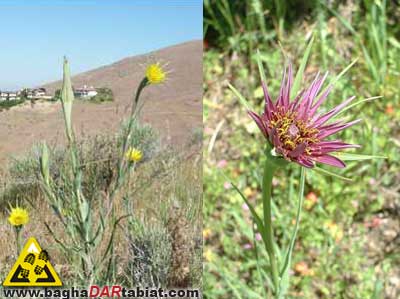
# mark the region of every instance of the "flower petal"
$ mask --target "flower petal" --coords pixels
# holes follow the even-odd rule
[[[354,96],[352,96],[331,110],[327,113],[323,115],[315,120],[313,126],[316,127],[317,127],[323,124],[339,112],[356,97]]]
[[[340,168],[344,168],[346,166],[344,162],[341,160],[333,156],[329,155],[322,155],[324,156],[315,157],[314,160],[318,162],[333,166]]]
[[[326,90],[325,90],[323,94],[321,94],[317,101],[314,104],[311,108],[310,111],[310,115],[314,115],[314,114],[319,107],[326,99],[330,93],[333,88],[333,85],[329,85]]]
[[[298,162],[297,163],[307,168],[313,168],[315,166],[313,162],[310,159],[302,157],[300,157],[294,161]]]
[[[297,96],[295,97],[294,101],[292,101],[289,105],[289,110],[292,112],[296,110],[297,108],[298,110],[298,106],[305,92],[305,90],[301,90]]]
[[[282,144],[279,138],[276,128],[272,128],[271,132],[271,136],[270,139],[275,148],[277,148],[277,149],[282,147]]]
[[[302,154],[303,154],[306,147],[306,145],[305,143],[301,143],[297,145],[295,149],[288,153],[288,156],[291,158],[296,158]]]
[[[323,139],[338,132],[355,124],[356,124],[362,120],[363,119],[358,119],[351,122],[344,124],[339,124],[336,126],[331,127],[328,129],[321,130],[318,135],[318,138]]]
[[[288,75],[287,79],[286,86],[283,97],[283,101],[285,109],[286,110],[289,108],[290,94],[293,82],[293,73],[292,66],[291,62],[289,62],[288,71]]]
[[[309,87],[304,94],[303,98],[300,103],[298,110],[298,114],[299,118],[304,119],[308,118],[308,111],[313,101],[313,95],[318,84],[320,80],[319,79],[320,73],[318,73]]]
[[[312,155],[316,156],[320,156],[331,152],[335,152],[343,149],[354,148],[358,148],[362,146],[355,144],[350,144],[339,141],[324,141],[317,144],[312,145],[310,146],[311,152]]]
[[[268,119],[269,120],[271,120],[271,114],[275,109],[274,105],[269,94],[266,83],[263,80],[262,82],[262,86],[264,94],[265,104],[264,112]]]
[[[251,111],[248,111],[249,116],[254,120],[259,128],[266,138],[268,138],[268,134],[267,129],[261,117],[257,114]]]

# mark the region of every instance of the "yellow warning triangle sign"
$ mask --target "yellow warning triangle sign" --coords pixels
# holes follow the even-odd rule
[[[27,286],[31,287],[42,286],[62,286],[62,282],[51,264],[47,251],[42,250],[36,239],[32,237],[27,241],[16,262],[7,276],[3,283],[3,286],[18,287],[22,287]]]

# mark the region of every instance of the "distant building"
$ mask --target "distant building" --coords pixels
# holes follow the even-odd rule
[[[41,99],[50,99],[53,97],[51,96],[46,94],[46,89],[44,88],[38,88],[32,89],[28,88],[24,88],[19,91],[0,91],[0,101],[7,101],[20,100],[21,98],[34,100]]]
[[[88,99],[93,97],[97,95],[98,93],[96,89],[92,86],[88,87],[85,85],[81,88],[78,88],[74,89],[74,96],[77,97],[84,98]]]
[[[20,93],[16,91],[0,91],[0,101],[13,100],[19,100],[20,98]]]
[[[44,88],[37,88],[35,89],[25,89],[22,91],[20,92],[24,93],[25,97],[29,99],[48,99],[52,97],[46,94],[46,89]]]

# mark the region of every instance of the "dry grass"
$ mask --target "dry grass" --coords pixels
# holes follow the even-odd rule
[[[132,204],[133,216],[122,221],[119,225],[116,236],[115,260],[117,264],[117,273],[114,282],[126,285],[137,285],[192,286],[201,287],[202,268],[201,264],[202,244],[201,240],[202,176],[200,143],[196,141],[178,150],[170,148],[159,148],[156,136],[149,128],[138,142],[143,145],[147,144],[148,154],[145,160],[132,175],[116,199],[116,214],[120,216],[127,214],[127,203]],[[4,265],[0,271],[0,277],[4,277],[17,258],[15,252],[15,238],[13,229],[7,222],[7,205],[17,203],[29,208],[31,220],[22,231],[23,242],[32,236],[36,237],[41,245],[50,252],[53,264],[65,285],[75,285],[78,278],[70,257],[65,257],[44,224],[49,225],[56,235],[68,240],[68,236],[55,214],[44,199],[38,186],[37,175],[39,171],[35,149],[25,158],[16,160],[2,177],[3,184],[0,196],[0,233],[8,242],[0,243],[0,264]],[[86,165],[83,184],[93,203],[93,208],[97,210],[106,193],[113,175],[117,154],[115,150],[119,140],[113,136],[98,136],[81,142],[79,147]],[[58,177],[57,169],[63,159],[63,149],[53,149],[54,162],[51,168],[52,177]],[[146,256],[147,260],[140,259],[139,253],[144,250],[151,252]],[[146,263],[151,265],[151,271],[145,271]],[[185,258],[176,259],[177,255]],[[107,232],[106,239],[111,234]],[[93,215],[98,215],[96,210]]]

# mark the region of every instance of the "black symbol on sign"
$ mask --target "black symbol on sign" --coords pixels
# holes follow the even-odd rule
[[[31,253],[30,253],[25,257],[24,262],[31,263],[29,264],[33,265],[35,261],[35,255]]]
[[[27,278],[29,275],[29,270],[28,270],[21,268],[21,269],[20,273],[23,278]]]
[[[47,252],[48,251],[42,250],[39,255],[39,259],[45,261],[45,262],[49,261],[49,256]]]
[[[38,278],[36,281],[36,283],[42,282],[51,283],[55,282],[55,280],[52,274],[46,264],[43,269],[47,275],[47,277],[45,278]]]
[[[40,275],[43,271],[44,268],[39,266],[36,266],[34,270],[35,274]]]
[[[13,275],[11,279],[10,278],[10,282],[17,283],[26,282],[30,282],[28,278],[27,278],[29,274],[29,270],[24,269],[19,265]],[[22,278],[19,277],[20,273]]]

